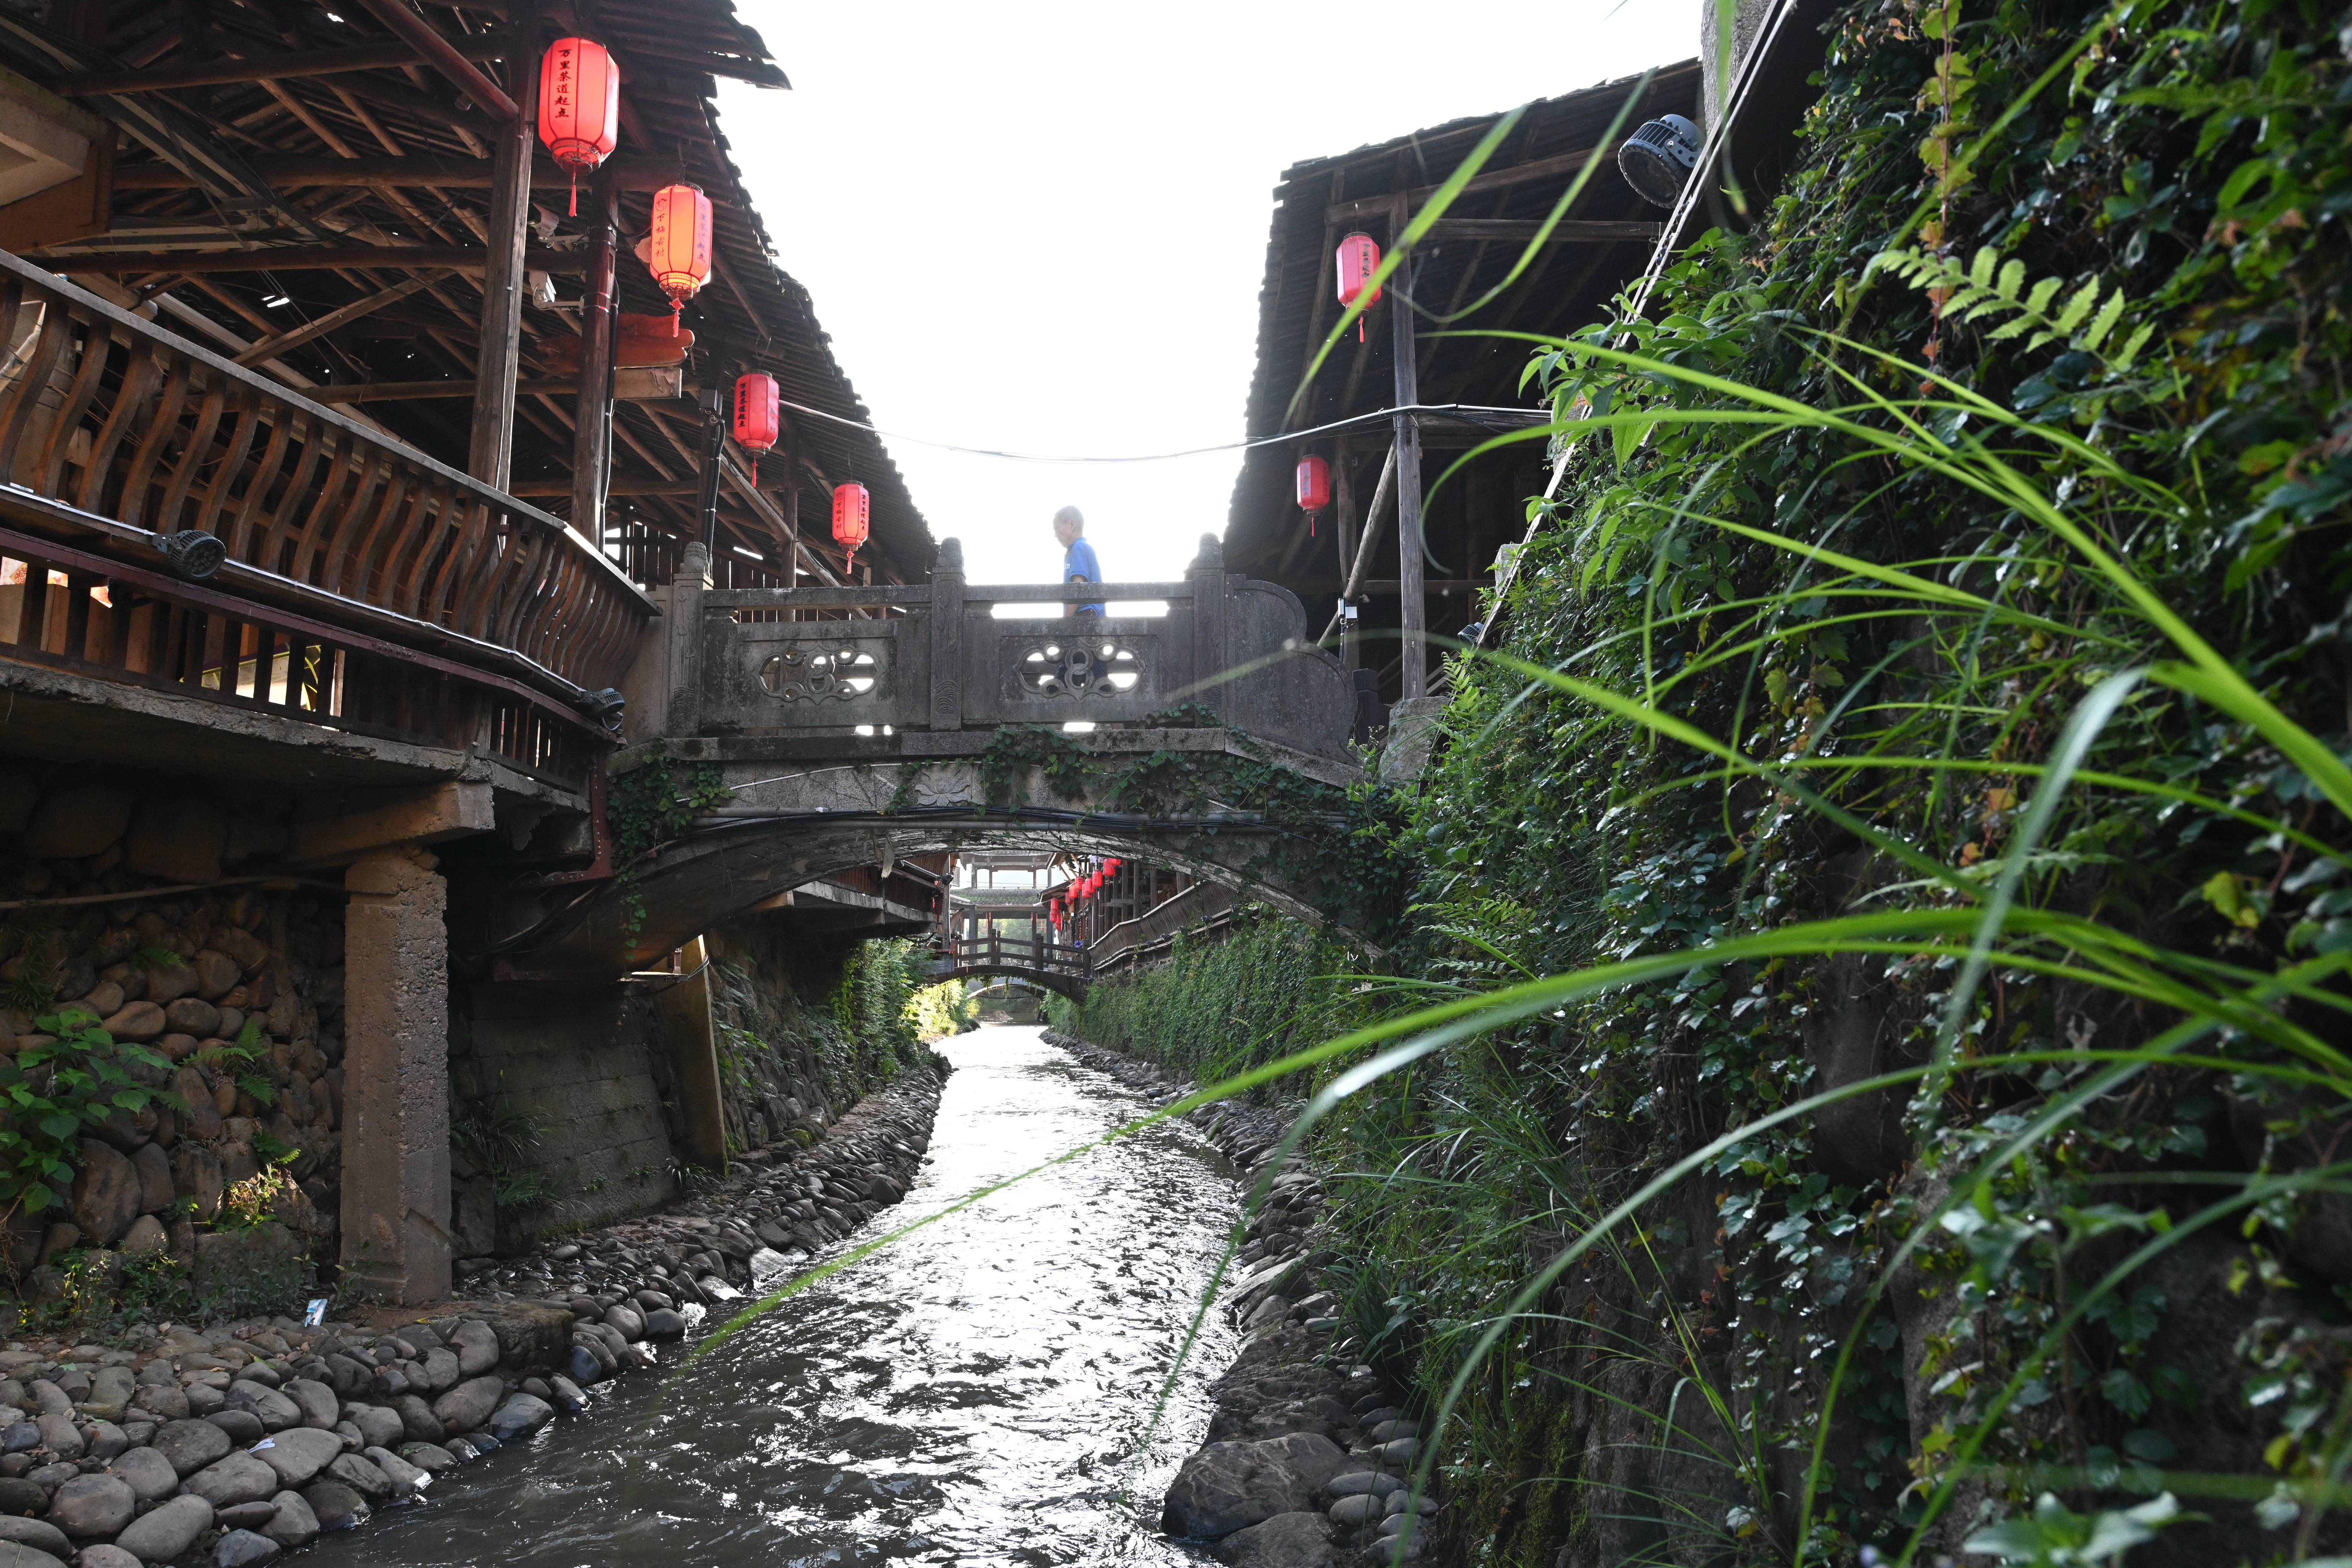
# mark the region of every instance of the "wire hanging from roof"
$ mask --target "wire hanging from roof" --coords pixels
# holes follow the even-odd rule
[[[1464,405],[1418,405],[1377,410],[1310,428],[1258,438],[1155,453],[1107,456],[1036,454],[964,446],[895,431],[781,398],[780,406],[837,425],[897,441],[952,452],[1017,461],[1050,464],[1125,464],[1155,462],[1230,451],[1246,451],[1294,443],[1351,427],[1386,423],[1401,413],[1452,417],[1498,436],[1541,427],[1549,419],[1547,411],[1522,407]],[[1478,416],[1504,416],[1514,423],[1496,425]]]

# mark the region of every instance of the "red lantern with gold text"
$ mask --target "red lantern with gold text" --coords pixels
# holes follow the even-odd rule
[[[570,215],[577,216],[577,180],[583,172],[593,172],[615,150],[619,75],[617,65],[601,44],[583,37],[564,37],[549,46],[542,58],[538,115],[538,135],[557,163],[572,175]]]
[[[837,486],[834,493],[833,537],[845,551],[845,570],[854,570],[854,556],[856,550],[864,545],[869,536],[870,500],[867,489],[861,484],[852,482]]]
[[[734,386],[731,434],[736,443],[752,454],[751,482],[756,489],[758,458],[773,447],[781,433],[780,393],[775,379],[766,373],[753,372],[740,375]]]
[[[1341,241],[1337,251],[1338,300],[1344,306],[1353,305],[1369,289],[1363,303],[1366,312],[1380,302],[1383,291],[1372,280],[1380,267],[1381,254],[1377,242],[1362,233],[1351,233]],[[1360,342],[1363,340],[1364,327],[1360,316],[1359,322]]]
[[[647,265],[654,280],[673,300],[673,332],[677,330],[683,301],[694,296],[710,277],[712,262],[713,213],[709,198],[697,187],[682,184],[664,187],[654,195]]]
[[[1330,504],[1330,475],[1328,462],[1322,457],[1310,455],[1301,458],[1296,469],[1296,487],[1297,506],[1309,517],[1310,537],[1315,533],[1315,516]]]

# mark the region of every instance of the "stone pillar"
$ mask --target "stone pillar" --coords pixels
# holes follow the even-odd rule
[[[372,851],[347,868],[345,1107],[341,1210],[342,1267],[357,1283],[395,1304],[446,1299],[451,1288],[450,1202],[446,885],[429,854],[415,849]]]

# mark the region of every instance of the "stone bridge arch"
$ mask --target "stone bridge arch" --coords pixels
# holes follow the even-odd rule
[[[1385,914],[1351,871],[1362,854],[1349,786],[1363,778],[1355,683],[1329,652],[1314,647],[1295,595],[1224,571],[1219,542],[1209,535],[1182,580],[1099,586],[1089,594],[1118,604],[1162,603],[1164,615],[1077,620],[1063,617],[1063,584],[966,585],[957,542],[944,540],[928,585],[713,591],[698,545],[657,595],[665,621],[630,676],[627,746],[614,771],[665,766],[695,798],[725,797],[659,846],[623,843],[618,879],[522,896],[485,945],[530,969],[611,972],[645,962],[766,899],[851,868],[967,847],[1023,847],[1142,858],[1239,890],[1365,946],[1376,944]]]
[[[932,977],[937,980],[1014,979],[1078,1002],[1084,1002],[1089,990],[1086,979],[1069,973],[1025,965],[1009,959],[969,963],[944,963],[935,967]]]
[[[679,787],[724,788],[729,804],[706,808],[682,833],[626,866],[621,878],[570,902],[548,900],[531,926],[498,944],[508,954],[530,953],[529,968],[608,973],[649,963],[700,932],[784,891],[857,868],[969,847],[1024,848],[1144,858],[1253,897],[1364,948],[1376,947],[1386,911],[1345,870],[1362,856],[1347,790],[1353,769],[1218,729],[1134,730],[1071,737],[1034,731],[1003,733],[982,754],[926,760],[898,755],[877,736],[866,759],[789,758],[759,742],[703,743],[699,761],[646,759],[640,765],[667,768]]]

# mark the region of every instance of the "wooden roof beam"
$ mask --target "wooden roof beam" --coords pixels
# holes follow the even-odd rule
[[[478,247],[416,246],[353,247],[300,247],[160,254],[151,249],[102,252],[81,251],[59,257],[37,258],[44,268],[63,274],[173,272],[193,276],[197,274],[374,268],[402,269],[480,270],[488,265],[488,251]],[[582,253],[534,250],[527,253],[527,269],[569,274],[583,269],[585,258]]]
[[[230,58],[155,69],[97,73],[64,81],[56,90],[68,97],[168,90],[195,87],[313,77],[402,66],[418,61],[418,52],[404,43],[332,49],[289,52],[248,58]],[[468,59],[503,59],[512,47],[511,40],[503,35],[484,35],[454,42],[452,47]]]
[[[236,363],[250,366],[278,356],[428,286],[432,276],[428,273],[401,280],[386,289],[341,307],[311,321],[259,342],[235,357]]]
[[[1584,148],[1509,167],[1483,173],[1467,183],[1462,195],[1470,195],[1575,173],[1602,150],[1596,148]],[[1387,216],[1398,197],[1392,194],[1334,203],[1325,208],[1326,224],[1350,224],[1365,219]],[[1408,190],[1403,196],[1409,211],[1416,210],[1439,188],[1433,184]]]
[[[521,109],[449,40],[402,0],[358,0],[361,5],[476,103],[487,114],[502,124],[520,119]]]
[[[1473,218],[1438,220],[1424,237],[1424,243],[1458,241],[1525,243],[1536,239],[1542,227],[1540,220]],[[1554,244],[1591,243],[1609,244],[1628,241],[1654,244],[1664,230],[1663,223],[1634,220],[1563,220],[1554,226],[1547,242]]]
[[[408,185],[451,189],[488,189],[492,183],[491,160],[423,157],[341,157],[296,155],[247,158],[247,166],[273,187]],[[677,165],[640,159],[617,161],[609,166],[619,190],[650,192],[687,178]],[[197,188],[194,179],[175,167],[159,163],[116,167],[114,183],[116,190],[188,190]],[[551,163],[535,163],[530,178],[534,190],[567,190],[570,176]],[[723,197],[714,199],[714,205],[728,205]]]

